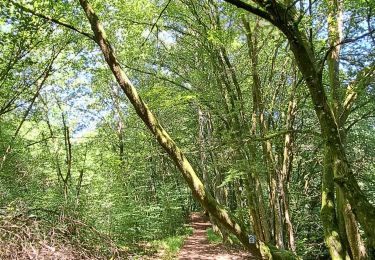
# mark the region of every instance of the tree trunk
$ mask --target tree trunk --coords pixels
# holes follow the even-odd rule
[[[293,151],[292,151],[294,135],[293,134],[293,125],[295,117],[296,109],[296,101],[294,96],[294,92],[296,89],[296,83],[292,90],[290,95],[291,95],[288,106],[286,122],[286,128],[288,131],[285,135],[284,142],[283,159],[282,168],[280,176],[280,192],[284,214],[285,222],[287,228],[289,248],[294,252],[296,251],[295,239],[294,234],[294,230],[289,211],[288,186],[289,181],[291,172],[293,157]]]
[[[346,259],[347,253],[342,242],[335,210],[335,204],[334,181],[332,171],[332,163],[334,158],[329,147],[325,146],[324,163],[324,167],[322,179],[322,197],[321,214],[321,218],[323,225],[326,246],[327,246],[330,253],[331,258],[335,260],[342,259]]]
[[[283,236],[283,229],[280,204],[278,190],[278,184],[280,180],[277,179],[277,172],[275,166],[272,144],[270,140],[266,140],[262,142],[263,156],[267,166],[269,177],[270,201],[270,208],[272,212],[273,233],[277,248],[284,249],[285,247]],[[249,55],[251,62],[252,80],[253,78],[252,87],[254,113],[257,117],[256,121],[259,127],[260,133],[262,137],[267,133],[268,129],[264,113],[264,108],[261,91],[261,83],[258,71],[258,56],[257,32],[255,28],[254,36],[251,30],[249,22],[242,16],[242,21],[246,31],[247,42],[249,51]],[[255,27],[258,28],[258,23]]]
[[[346,135],[344,125],[347,118],[341,118],[342,113],[344,110],[343,93],[341,86],[339,66],[340,64],[340,42],[342,41],[343,19],[343,0],[328,0],[327,3],[329,12],[328,15],[328,31],[329,43],[331,50],[327,58],[331,97],[331,106],[338,128],[340,135],[341,141],[345,146],[346,140]],[[353,213],[342,189],[337,185],[335,185],[337,206],[336,212],[341,239],[344,246],[350,256],[354,259],[364,259],[367,255],[360,235],[358,226]],[[337,169],[332,169],[332,173],[337,172]],[[333,167],[336,167],[334,162],[332,162]]]

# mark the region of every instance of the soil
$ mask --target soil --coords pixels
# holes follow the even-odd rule
[[[250,255],[250,253],[238,248],[231,247],[221,244],[213,244],[208,241],[207,237],[206,230],[211,227],[211,224],[205,216],[201,213],[192,213],[191,218],[191,226],[193,227],[194,231],[192,235],[186,239],[184,244],[178,255],[178,259],[181,260],[223,260],[258,259]]]

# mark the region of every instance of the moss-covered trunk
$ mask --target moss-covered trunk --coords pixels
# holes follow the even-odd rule
[[[340,74],[340,58],[343,24],[343,13],[344,3],[340,0],[327,0],[328,12],[328,17],[327,19],[329,44],[331,51],[327,57],[328,71],[330,90],[330,99],[332,111],[340,134],[340,138],[343,145],[345,148],[346,140],[346,135],[345,124],[347,117],[342,117],[344,109],[344,89],[341,85]],[[339,231],[342,244],[350,257],[353,259],[363,259],[367,258],[366,252],[359,230],[357,222],[351,208],[350,204],[346,198],[345,194],[339,185],[335,185],[336,203],[336,213]],[[333,176],[337,173],[336,165],[334,162],[330,162],[330,170],[329,174]]]

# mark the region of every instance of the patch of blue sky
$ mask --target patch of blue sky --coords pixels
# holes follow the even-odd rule
[[[3,23],[5,24],[0,24],[0,32],[5,33],[10,33],[12,31],[12,27],[14,27],[9,23]]]
[[[44,87],[41,94],[48,97],[49,101],[54,102],[54,97],[48,93],[55,93],[56,99],[60,101],[61,110],[56,108],[50,108],[49,115],[52,124],[61,125],[61,112],[64,113],[67,122],[72,131],[72,135],[73,139],[84,136],[95,131],[97,125],[102,119],[102,117],[106,115],[107,111],[98,111],[93,104],[94,104],[98,101],[98,97],[94,94],[91,88],[92,74],[82,71],[73,74],[69,79],[65,80],[65,88],[56,84],[51,84]]]
[[[166,47],[170,47],[176,44],[177,43],[177,39],[176,34],[174,31],[170,30],[159,30],[158,33],[158,40],[162,42]],[[150,29],[146,29],[142,32],[141,36],[144,38],[152,39],[155,40],[156,38],[154,34],[150,33]]]
[[[158,35],[159,40],[160,40],[168,47],[169,47],[176,44],[176,36],[173,31],[167,30],[163,30],[159,32]]]

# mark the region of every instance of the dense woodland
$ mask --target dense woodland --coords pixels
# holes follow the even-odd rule
[[[188,233],[185,223],[190,212],[206,210],[216,232],[225,243],[240,244],[255,256],[269,259],[375,259],[375,2],[370,0],[224,0],[116,0],[112,1],[82,0],[1,0],[0,9],[0,259],[9,259],[32,249],[41,249],[43,242],[71,252],[70,259],[111,259],[140,255],[161,241],[183,240]],[[249,244],[248,234],[256,234],[257,244]]]

